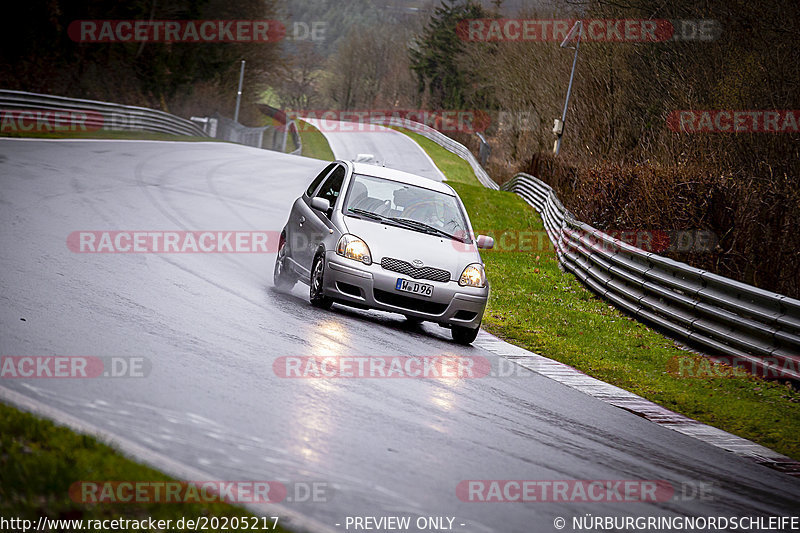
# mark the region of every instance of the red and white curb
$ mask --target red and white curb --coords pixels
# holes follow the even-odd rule
[[[482,330],[472,345],[504,358],[532,371],[600,400],[675,431],[690,436],[739,456],[795,477],[800,477],[800,462],[751,441],[697,421],[656,404],[635,394],[587,375],[572,367],[508,343]]]

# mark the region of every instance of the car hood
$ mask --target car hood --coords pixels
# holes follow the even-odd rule
[[[349,217],[343,217],[346,231],[364,240],[370,249],[374,263],[379,263],[383,257],[390,257],[411,263],[415,260],[421,260],[424,266],[437,268],[449,271],[451,275],[451,280],[457,280],[466,266],[471,263],[482,262],[474,243],[469,244],[392,225]]]

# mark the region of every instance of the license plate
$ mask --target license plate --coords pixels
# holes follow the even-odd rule
[[[433,292],[433,285],[407,280],[398,277],[396,285],[396,290],[424,296],[427,297],[431,297]]]

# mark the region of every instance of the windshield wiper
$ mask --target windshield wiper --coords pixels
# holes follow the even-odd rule
[[[370,218],[376,220],[383,220],[387,217],[385,217],[376,213],[358,208],[349,208],[347,212],[350,212]]]
[[[394,221],[407,226],[408,227],[420,230],[430,234],[434,234],[462,242],[467,242],[467,241],[433,226],[411,219],[408,219],[396,217],[389,217],[390,220]]]
[[[388,220],[406,227],[427,233],[441,236],[463,242],[469,242],[466,240],[435,227],[412,219],[408,219],[397,217],[388,217],[366,210],[358,208],[348,208],[348,211],[371,219],[384,221]]]

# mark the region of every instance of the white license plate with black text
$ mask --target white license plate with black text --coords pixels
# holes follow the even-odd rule
[[[396,284],[396,290],[424,296],[431,297],[433,292],[433,285],[408,280],[400,278],[398,278]]]

